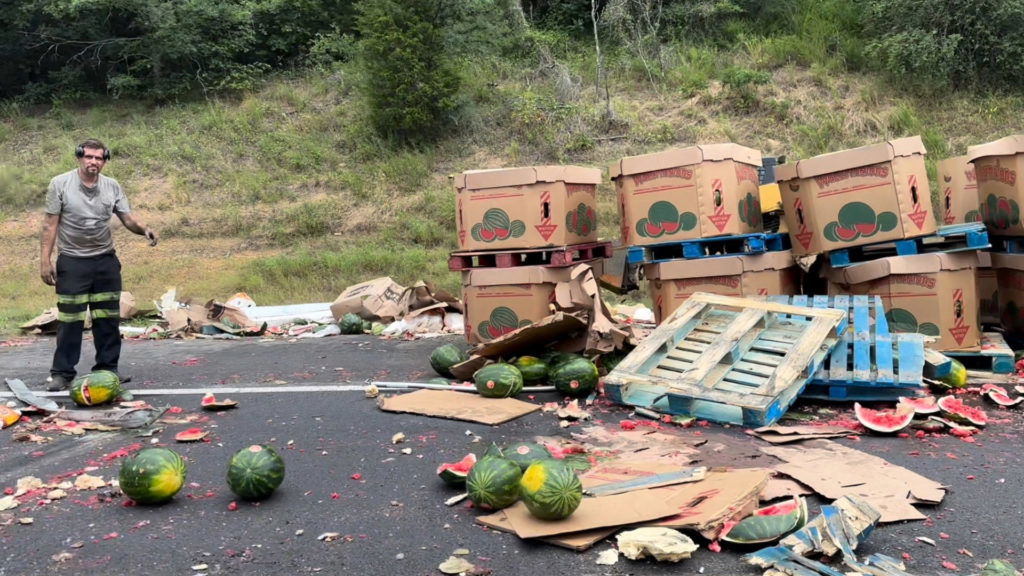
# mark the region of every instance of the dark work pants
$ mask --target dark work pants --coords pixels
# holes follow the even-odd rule
[[[121,343],[119,329],[120,294],[122,289],[121,266],[115,254],[111,253],[93,257],[75,257],[59,255],[56,264],[56,289],[58,304],[58,324],[56,348],[51,369],[51,375],[61,375],[71,380],[76,376],[76,366],[80,358],[85,319],[87,314],[91,315],[93,337],[96,354],[93,370],[106,370],[117,372]]]

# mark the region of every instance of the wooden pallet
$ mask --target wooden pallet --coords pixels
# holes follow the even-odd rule
[[[840,325],[841,339],[808,384],[801,397],[834,400],[894,400],[901,396],[915,395],[923,389],[923,373],[925,362],[925,339],[921,334],[909,333],[890,334],[881,297],[863,295],[857,296],[838,295],[834,296],[768,296],[769,301],[818,308],[833,308],[847,312],[847,319]]]
[[[699,292],[694,294],[615,367],[604,379],[604,388],[608,398],[617,403],[643,407],[670,414],[684,414],[711,421],[756,426],[771,425],[783,415],[838,341],[837,328],[846,316],[846,312],[827,308],[817,309],[752,299],[728,297]]]
[[[655,263],[679,259],[696,259],[735,255],[753,255],[767,252],[787,250],[790,246],[789,234],[776,233],[772,234],[757,233],[751,234],[705,238],[698,238],[655,244],[629,247],[627,251],[627,261],[634,264],[645,263]]]
[[[887,256],[945,252],[945,253],[986,249],[991,247],[985,225],[979,222],[941,226],[934,235],[890,241],[836,250],[829,252],[831,266],[838,268]]]
[[[983,332],[981,345],[977,349],[943,351],[942,354],[957,359],[968,368],[978,368],[1000,374],[1009,374],[1015,372],[1015,359],[1014,352],[1007,344],[1003,336],[997,332]]]
[[[522,266],[531,266],[564,267],[591,260],[612,257],[612,241],[574,245],[503,251],[474,251],[454,252],[449,255],[448,266],[450,271],[460,271],[481,268],[506,268]]]

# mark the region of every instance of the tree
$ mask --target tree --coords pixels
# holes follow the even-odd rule
[[[400,144],[416,144],[436,139],[456,109],[460,79],[445,56],[444,28],[444,0],[364,0],[358,4],[357,26],[361,35],[360,44],[364,77],[363,88],[368,107],[371,125],[379,134]]]

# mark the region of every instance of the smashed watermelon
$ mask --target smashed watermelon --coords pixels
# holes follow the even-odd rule
[[[477,456],[473,453],[469,453],[461,460],[457,462],[443,463],[437,468],[437,475],[447,484],[453,486],[461,486],[465,484],[468,474],[477,461]]]
[[[915,409],[912,405],[901,402],[893,409],[874,410],[863,406],[859,403],[854,403],[854,411],[858,422],[870,431],[883,434],[889,434],[898,432],[909,426],[915,414]]]
[[[962,424],[967,424],[980,427],[985,426],[988,422],[987,414],[983,410],[969,406],[956,397],[951,395],[947,395],[938,400],[938,404],[943,414],[949,419]]]

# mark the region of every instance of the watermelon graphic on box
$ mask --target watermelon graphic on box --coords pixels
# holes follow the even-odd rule
[[[683,212],[681,215],[675,205],[667,201],[658,201],[651,205],[648,210],[647,217],[639,220],[636,225],[636,232],[638,236],[645,238],[660,238],[664,236],[670,236],[680,231],[690,231],[697,225],[697,216],[692,212]]]
[[[495,308],[491,311],[490,318],[480,323],[478,327],[478,333],[480,337],[488,340],[492,340],[525,326],[532,324],[529,320],[520,320],[515,311],[505,306],[500,306]]]
[[[484,213],[482,222],[474,225],[471,229],[471,235],[474,240],[486,242],[501,241],[510,238],[522,237],[526,230],[524,222],[520,220],[511,220],[504,210],[496,208],[491,208]]]

